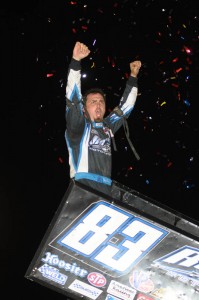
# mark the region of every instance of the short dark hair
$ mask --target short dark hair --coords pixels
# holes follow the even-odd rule
[[[102,89],[100,88],[91,88],[89,89],[84,93],[83,98],[83,103],[85,106],[87,99],[87,97],[89,94],[93,94],[100,93],[98,94],[102,95],[103,98],[106,103],[106,95]]]

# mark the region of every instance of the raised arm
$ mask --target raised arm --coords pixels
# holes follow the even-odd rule
[[[120,128],[123,123],[123,118],[128,118],[135,104],[137,98],[138,88],[137,82],[138,80],[137,76],[141,67],[141,61],[136,60],[130,63],[130,75],[127,81],[125,89],[122,96],[119,104],[107,118],[107,121],[110,125],[113,132],[114,133]]]
[[[81,132],[84,128],[83,127],[84,121],[84,117],[82,109],[82,103],[81,98],[82,100],[81,89],[81,60],[89,55],[90,51],[86,45],[77,41],[73,49],[71,63],[70,61],[68,72],[66,90],[66,121],[67,129],[68,133],[77,133]]]

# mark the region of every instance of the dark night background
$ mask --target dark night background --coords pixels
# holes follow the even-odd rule
[[[0,191],[1,205],[1,272],[7,299],[14,293],[21,299],[38,296],[49,298],[64,299],[61,295],[25,279],[24,275],[62,198],[66,191],[69,181],[68,156],[64,138],[65,122],[64,116],[65,104],[65,89],[67,70],[74,44],[78,40],[88,45],[91,51],[90,56],[82,62],[83,71],[82,86],[83,91],[89,87],[98,86],[104,89],[107,95],[107,106],[108,112],[117,105],[123,90],[129,70],[129,64],[132,60],[140,59],[143,65],[139,75],[139,93],[135,107],[128,121],[131,139],[142,160],[137,161],[130,149],[122,128],[116,136],[117,153],[113,153],[113,179],[165,205],[198,221],[198,168],[199,164],[198,125],[199,45],[199,14],[196,0],[163,1],[151,0],[93,1],[67,1],[39,0],[37,1],[17,1],[12,4],[1,5],[0,12],[1,48],[1,107],[0,111],[1,145]]]

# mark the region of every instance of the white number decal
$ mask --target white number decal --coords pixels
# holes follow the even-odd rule
[[[119,272],[123,272],[147,254],[151,248],[155,246],[167,233],[166,231],[152,224],[134,216],[115,206],[102,202],[97,205],[91,210],[76,224],[71,228],[59,242],[63,246],[79,252],[84,256],[86,256],[97,263],[115,270]]]

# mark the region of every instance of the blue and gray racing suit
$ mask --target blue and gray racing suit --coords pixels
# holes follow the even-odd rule
[[[123,117],[128,117],[133,109],[137,96],[137,78],[130,76],[127,81],[125,89],[117,109],[112,111],[104,120],[103,122],[91,122],[85,115],[83,111],[83,107],[81,91],[81,62],[72,59],[69,66],[66,90],[66,126],[65,137],[69,154],[70,177],[80,182],[87,184],[91,186],[110,187],[112,183],[111,176],[112,163],[111,156],[111,138],[123,124]]]

